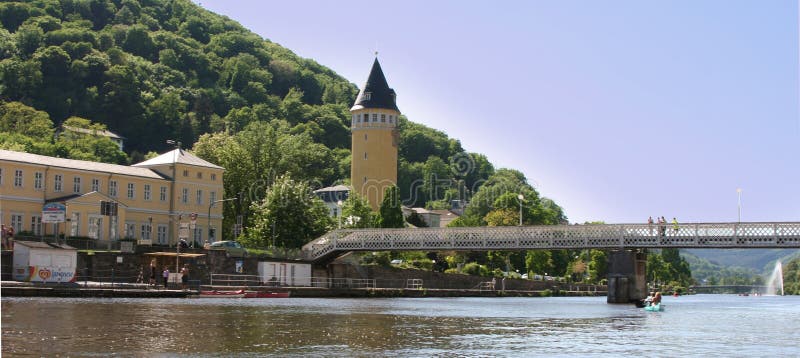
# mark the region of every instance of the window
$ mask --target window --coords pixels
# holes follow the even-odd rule
[[[102,239],[102,216],[89,216],[88,229],[88,237],[99,240]]]
[[[367,141],[368,136],[367,135],[365,132],[364,136],[364,140]]]
[[[371,92],[364,92],[364,100],[368,101],[371,100]]]
[[[377,113],[373,113],[372,116],[372,122],[375,123],[377,122]]]
[[[211,204],[215,202],[216,200],[216,193],[217,192],[213,191],[209,193],[209,204]]]
[[[212,181],[216,181],[216,175],[217,174],[214,173],[210,174],[210,176]]]
[[[365,152],[364,155],[364,160],[367,160],[368,159],[367,152]]]
[[[196,193],[196,205],[202,205],[203,201],[202,199],[203,197],[203,191],[201,190],[197,190]]]
[[[202,172],[197,172],[196,176],[198,180],[199,179],[202,179],[203,177]]]
[[[183,188],[182,191],[182,196],[181,200],[183,204],[188,204],[188,199],[189,191],[187,188]]]
[[[79,236],[80,230],[79,232],[80,220],[80,213],[73,213],[71,214],[70,225],[70,236],[74,237],[75,236]]]
[[[23,174],[22,170],[15,170],[14,181],[14,187],[22,187],[23,185]]]
[[[22,230],[23,223],[22,225],[23,216],[20,214],[13,214],[12,212],[11,217],[11,225],[15,232],[18,233],[24,230]]]
[[[76,193],[80,193],[81,191],[81,178],[79,177],[73,177],[73,192]]]
[[[151,199],[151,186],[150,184],[146,184],[144,185],[143,194],[143,199],[147,201],[150,201]]]
[[[356,117],[356,123],[360,123],[361,121],[361,114],[358,114]]]
[[[161,186],[160,189],[160,201],[166,201],[167,199],[167,187],[163,186]]]
[[[385,114],[381,114],[381,122],[384,123],[386,122],[386,116]]]
[[[157,243],[160,245],[167,245],[167,226],[165,225],[158,225],[157,230]]]
[[[141,226],[141,239],[144,240],[151,240],[151,238],[152,228],[150,223],[143,223]]]
[[[118,228],[118,217],[116,216],[109,216],[109,240],[115,239],[114,240],[118,239],[117,226]]]
[[[2,168],[0,168],[0,185],[2,185]]]
[[[101,188],[100,187],[100,183],[99,179],[94,178],[93,177],[91,187],[92,185],[92,191],[97,192],[99,192]]]
[[[126,222],[125,225],[125,238],[135,238],[135,223],[131,222]]]
[[[59,192],[63,191],[62,190],[63,175],[57,174],[54,177],[54,191]]]
[[[133,183],[128,183],[127,186],[127,198],[130,199],[134,199],[135,195],[135,184]]]
[[[31,231],[34,235],[38,236],[42,234],[42,220],[41,216],[37,215],[32,215],[31,218]]]
[[[114,197],[118,196],[117,195],[117,182],[112,180],[113,181],[109,181],[109,196]]]
[[[367,179],[366,175],[365,177],[364,175],[363,182],[364,183],[366,183]]]
[[[184,177],[188,177],[189,175],[189,171],[187,170],[183,170],[183,175]]]
[[[42,190],[43,188],[43,173],[41,172],[35,172],[34,177],[34,189],[37,190]]]

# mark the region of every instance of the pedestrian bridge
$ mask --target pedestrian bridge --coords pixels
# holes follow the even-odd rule
[[[675,227],[671,224],[664,226],[656,224],[610,224],[568,225],[479,227],[384,229],[352,229],[332,231],[304,245],[302,250],[305,260],[319,262],[352,251],[451,251],[521,250],[556,249],[613,249],[617,250],[651,248],[800,248],[800,222],[742,222],[738,223],[684,223]]]

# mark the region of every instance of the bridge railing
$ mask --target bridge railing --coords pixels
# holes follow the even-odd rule
[[[667,247],[684,248],[800,248],[800,222],[764,222],[760,223],[686,223],[677,225],[635,224],[525,226],[391,229],[354,229],[333,231],[303,246],[303,252],[306,259],[315,260],[338,251],[364,251],[453,250],[529,250],[533,249],[618,248],[663,248]]]

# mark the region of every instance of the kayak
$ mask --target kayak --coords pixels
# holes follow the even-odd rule
[[[644,309],[647,311],[664,311],[664,308],[660,303],[658,304],[647,306]]]

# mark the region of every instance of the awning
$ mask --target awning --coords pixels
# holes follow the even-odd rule
[[[148,253],[143,254],[149,256],[168,257],[175,257],[177,256],[183,258],[194,258],[204,256],[207,254],[189,253],[181,253],[179,254],[175,252],[151,252],[149,253]]]

